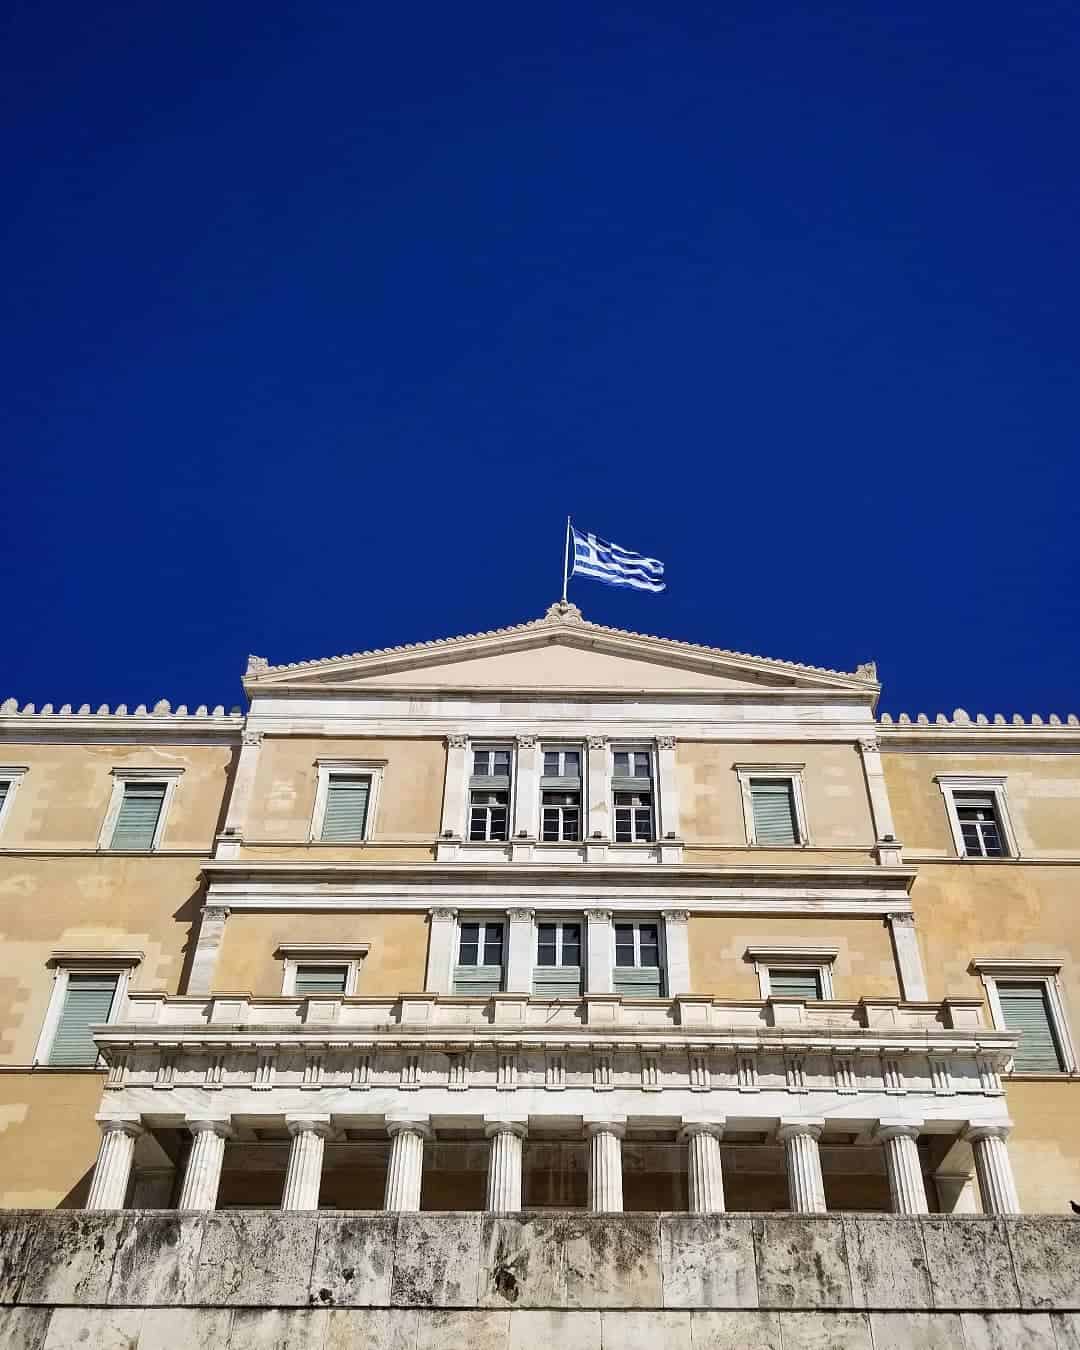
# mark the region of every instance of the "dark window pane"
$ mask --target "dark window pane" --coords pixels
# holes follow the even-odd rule
[[[459,964],[464,965],[476,965],[478,961],[478,945],[476,941],[469,943],[463,940],[460,945],[459,960]]]
[[[570,777],[579,776],[580,772],[580,756],[578,751],[569,751],[564,753],[564,761],[563,776]]]
[[[564,924],[563,931],[562,964],[569,966],[580,966],[580,951],[581,945],[580,926],[576,924]]]
[[[507,811],[505,807],[491,808],[491,826],[490,839],[495,840],[500,840],[504,841],[507,837]]]
[[[615,925],[616,951],[616,965],[622,967],[632,967],[634,963],[634,941],[632,925]]]
[[[630,776],[630,758],[628,752],[616,752],[614,755],[614,774],[617,776]]]
[[[508,775],[510,767],[510,752],[506,750],[494,752],[494,775]]]
[[[559,775],[559,756],[558,752],[550,751],[546,751],[544,755],[544,766],[543,771],[545,776],[552,777]]]
[[[577,807],[570,807],[564,813],[564,830],[563,839],[569,841],[575,841],[580,837],[579,814]]]
[[[485,932],[484,955],[484,965],[502,965],[503,930],[501,926],[494,926],[488,925]]]

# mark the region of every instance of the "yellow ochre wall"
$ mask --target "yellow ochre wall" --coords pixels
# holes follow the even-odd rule
[[[38,1073],[0,1073],[0,1208],[78,1208],[84,1205],[98,1149],[100,1133],[94,1118],[101,1102],[104,1073],[96,1071]]]
[[[372,836],[373,841],[430,841],[439,833],[446,762],[446,747],[444,738],[348,739],[281,737],[266,736],[260,750],[248,822],[244,832],[246,840],[305,844],[309,841],[318,777],[317,759],[386,760]]]
[[[887,928],[881,918],[824,917],[817,919],[736,915],[691,915],[688,932],[692,992],[716,997],[755,1000],[760,997],[758,980],[752,961],[743,960],[747,946],[835,946],[839,952],[833,966],[834,997],[841,1001],[854,1001],[863,996],[899,998],[895,961]]]
[[[220,991],[273,995],[281,994],[283,963],[273,956],[280,943],[370,943],[370,950],[361,965],[356,994],[361,995],[392,995],[424,989],[428,940],[427,915],[422,912],[345,913],[308,912],[272,913],[234,911],[227,923],[214,986]]]
[[[741,743],[696,742],[679,739],[675,747],[681,826],[688,848],[698,845],[747,846],[740,781],[734,765],[746,763],[802,764],[805,807],[811,847],[818,848],[871,847],[874,836],[863,767],[857,748],[852,744],[770,743],[766,746]]]

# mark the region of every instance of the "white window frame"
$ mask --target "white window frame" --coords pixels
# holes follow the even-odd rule
[[[355,943],[351,944],[280,944],[275,952],[275,958],[283,961],[282,996],[296,996],[297,966],[315,966],[337,968],[346,967],[345,996],[350,996],[356,992],[361,966],[370,949],[370,943]]]
[[[143,850],[112,850],[111,843],[123,802],[126,783],[137,781],[165,783],[165,790],[153,838],[148,852],[154,852],[160,848],[172,802],[179,780],[185,770],[181,767],[165,768],[114,768],[111,771],[114,780],[109,804],[99,835],[98,850],[108,852],[143,852]]]
[[[667,955],[665,935],[665,924],[660,916],[613,914],[611,920],[611,946],[612,978],[618,970],[651,970],[657,967],[645,967],[641,965],[641,952],[640,929],[642,924],[654,926],[657,930],[658,938],[658,958],[662,984],[666,986],[667,966]],[[632,926],[634,939],[634,965],[629,967],[617,965],[617,927]]]
[[[610,805],[611,837],[614,847],[626,847],[640,845],[657,845],[660,833],[658,771],[658,757],[655,743],[643,742],[617,742],[610,745],[608,762]],[[644,840],[632,839],[628,841],[617,839],[616,797],[618,793],[634,790],[615,786],[616,778],[639,783],[650,798],[650,836]],[[617,775],[615,771],[616,754],[646,755],[649,768],[649,776]],[[623,808],[633,811],[641,808]],[[632,819],[632,833],[635,832]]]
[[[771,997],[771,969],[811,971],[818,974],[822,999],[829,1000],[835,997],[832,969],[840,949],[833,947],[796,945],[782,946],[754,946],[747,947],[743,959],[753,962],[759,985],[760,998],[764,1000]]]
[[[1021,983],[1041,984],[1044,989],[1053,1031],[1063,1063],[1060,1076],[1078,1073],[1077,1051],[1070,1031],[1069,1019],[1060,978],[1064,958],[1032,959],[975,958],[971,963],[971,969],[978,973],[982,981],[995,1030],[1008,1031],[997,987],[997,981]]]
[[[309,843],[324,843],[321,837],[325,819],[330,778],[336,774],[369,776],[370,782],[368,801],[363,836],[357,841],[334,840],[324,841],[329,845],[346,846],[354,842],[366,842],[372,837],[382,780],[387,761],[383,759],[351,760],[319,758],[315,761],[318,773],[315,798],[309,835]]]
[[[585,751],[583,746],[577,742],[557,743],[552,743],[544,741],[541,746],[541,756],[540,777],[568,777],[564,772],[554,775],[545,774],[546,758],[547,754],[556,754],[560,756],[560,769],[565,768],[565,755],[572,752],[578,756],[579,770],[576,776],[584,785],[585,773]]]
[[[655,784],[656,770],[656,757],[655,748],[652,744],[632,743],[618,743],[612,745],[610,770],[612,778],[617,777],[633,778],[638,781],[647,782],[651,785]],[[617,775],[615,767],[615,759],[617,754],[645,755],[648,761],[649,769],[649,774],[644,776],[634,774],[624,775]]]
[[[464,925],[477,924],[479,931],[477,961],[474,968],[483,968],[487,964],[481,959],[484,953],[486,944],[486,931],[488,927],[499,927],[502,931],[502,968],[505,976],[508,964],[509,946],[509,926],[505,914],[480,913],[460,915],[457,920],[455,933],[454,958],[453,963],[455,967],[461,966],[461,930]]]
[[[550,969],[562,969],[575,967],[564,967],[561,960],[563,948],[563,926],[569,924],[577,925],[579,933],[579,960],[577,968],[584,972],[587,966],[586,940],[586,922],[583,916],[574,914],[550,914],[546,912],[535,917],[533,932],[533,964],[535,968]],[[556,966],[541,965],[539,958],[540,926],[553,925],[556,929]]]
[[[517,757],[515,743],[503,740],[494,739],[469,742],[466,765],[467,770],[466,785],[465,816],[462,838],[465,843],[481,846],[500,845],[504,846],[510,843],[515,827],[515,792],[517,784]],[[504,838],[472,839],[472,817],[474,792],[506,792],[506,832]],[[477,753],[507,752],[509,756],[509,769],[505,788],[487,787],[474,787],[475,778],[494,778],[496,775],[476,775],[475,770],[475,757]],[[493,809],[489,804],[485,809]]]
[[[980,862],[997,862],[1003,859],[967,854],[955,798],[957,792],[982,792],[991,794],[994,801],[994,809],[1006,851],[1006,860],[1021,857],[1017,844],[1008,805],[1007,780],[1005,776],[938,774],[934,779],[942,793],[952,836],[955,854],[958,859]]]
[[[470,744],[469,748],[468,773],[470,781],[475,777],[496,777],[490,774],[477,775],[475,771],[475,759],[477,754],[482,753],[491,754],[497,752],[506,752],[509,756],[509,769],[508,773],[509,787],[513,786],[515,763],[515,746],[510,742],[480,740]]]
[[[109,1024],[118,1021],[125,1006],[132,975],[144,959],[142,951],[95,951],[59,950],[51,953],[46,963],[53,971],[53,987],[34,1053],[33,1066],[47,1066],[65,1003],[70,974],[116,975],[117,984],[106,1020]],[[70,1071],[100,1066],[100,1054],[93,1065],[63,1066]]]
[[[0,835],[2,835],[6,821],[9,815],[18,789],[22,780],[29,771],[28,766],[0,766],[0,781],[8,783],[7,790],[3,802],[0,806]]]
[[[751,847],[776,848],[807,848],[811,842],[807,819],[804,788],[804,764],[789,764],[735,763],[734,768],[739,778],[743,808],[745,833],[747,845]],[[757,779],[774,779],[787,780],[790,786],[795,815],[796,831],[799,837],[795,845],[780,845],[766,842],[759,845],[757,840],[752,797],[752,782]]]

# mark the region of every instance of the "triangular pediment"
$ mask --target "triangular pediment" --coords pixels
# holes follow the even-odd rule
[[[292,691],[408,690],[481,691],[567,691],[627,693],[635,691],[713,693],[722,697],[763,692],[876,693],[878,687],[872,665],[852,673],[838,672],[609,628],[583,620],[575,606],[554,605],[544,619],[492,632],[282,666],[272,666],[256,657],[250,661],[245,685],[250,693],[280,688]]]

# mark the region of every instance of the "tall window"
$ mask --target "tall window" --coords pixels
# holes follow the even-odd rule
[[[1006,855],[994,793],[956,791],[952,796],[964,846],[964,855],[970,857],[1001,857]]]
[[[1013,1067],[1016,1072],[1061,1072],[1065,1066],[1055,1031],[1044,981],[1020,982],[1009,982],[997,980],[997,991],[1003,1018],[1008,1030],[1021,1032],[1020,1040],[1014,1056]]]
[[[470,781],[469,836],[470,841],[506,841],[509,836],[509,812],[511,769],[511,749],[503,747],[480,747],[474,749],[472,775]]]
[[[545,747],[541,788],[541,837],[544,842],[578,842],[582,836],[582,757],[580,749]]]
[[[502,921],[469,920],[461,922],[459,931],[458,958],[454,976],[454,992],[461,994],[484,994],[497,992],[502,988],[504,959],[505,931]]]
[[[614,752],[613,777],[612,783],[614,803],[615,839],[617,843],[651,842],[654,838],[654,801],[651,753],[646,750],[619,750]]]
[[[69,974],[62,1008],[47,1061],[52,1065],[91,1066],[97,1064],[98,1052],[90,1031],[91,1025],[107,1022],[116,994],[119,977],[114,973],[73,973]]]
[[[615,992],[620,994],[657,997],[663,994],[663,977],[659,925],[654,921],[615,923],[615,959],[614,982]]]
[[[800,843],[792,782],[789,778],[756,778],[751,781],[750,788],[754,822],[754,838],[757,845],[791,846]]]
[[[143,851],[153,849],[167,789],[167,783],[134,779],[123,782],[123,795],[109,845],[112,850]]]
[[[327,784],[325,807],[320,838],[326,840],[356,841],[365,839],[371,790],[371,775],[365,774],[331,773]]]
[[[537,959],[533,977],[534,993],[546,997],[574,997],[580,993],[582,980],[581,954],[582,944],[582,930],[579,922],[542,922],[537,925]]]

